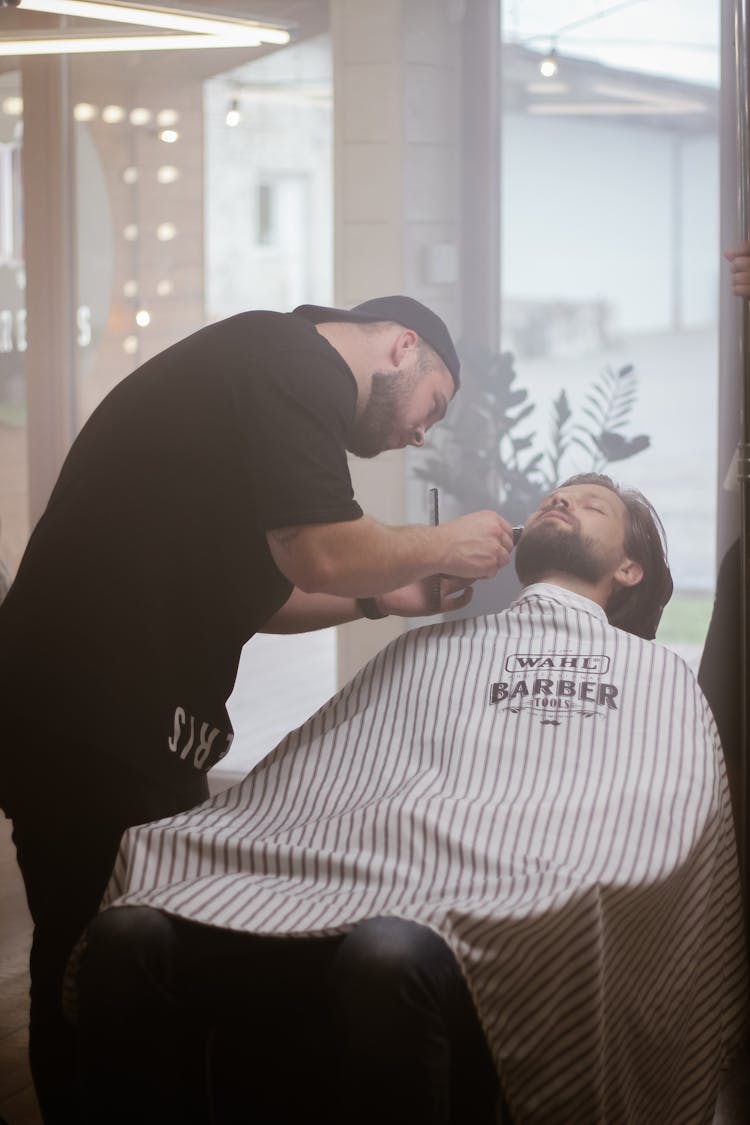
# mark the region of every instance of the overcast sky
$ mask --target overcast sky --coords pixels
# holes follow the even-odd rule
[[[503,37],[545,52],[555,40],[559,53],[594,59],[615,67],[664,75],[718,87],[720,74],[720,0],[501,0]],[[566,27],[578,20],[586,21],[566,32]]]

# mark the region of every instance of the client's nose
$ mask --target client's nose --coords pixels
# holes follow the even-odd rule
[[[569,501],[564,497],[559,495],[552,498],[552,507],[560,507],[564,509],[569,509]]]

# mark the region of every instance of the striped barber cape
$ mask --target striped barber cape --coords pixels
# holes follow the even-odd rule
[[[316,714],[290,735],[240,783],[190,812],[127,831],[104,904],[146,904],[207,925],[263,934],[314,935],[344,933],[362,919],[388,914],[430,925],[449,943],[465,975],[516,1122],[686,1125],[711,1121],[721,1068],[740,1037],[745,1015],[744,945],[733,827],[722,757],[714,723],[688,666],[671,651],[611,627],[599,605],[554,585],[539,582],[501,614],[419,628],[392,642]]]

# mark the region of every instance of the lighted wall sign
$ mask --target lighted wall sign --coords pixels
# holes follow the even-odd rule
[[[13,352],[25,352],[28,346],[26,329],[27,321],[26,309],[22,308],[14,310],[3,307],[0,311],[0,354],[7,354]],[[76,310],[76,343],[81,348],[86,348],[92,343],[92,317],[91,308],[87,305],[80,305]]]
[[[4,143],[0,142],[0,265],[17,266],[23,262],[24,253],[23,238],[23,218],[21,168],[21,149],[20,140]]]

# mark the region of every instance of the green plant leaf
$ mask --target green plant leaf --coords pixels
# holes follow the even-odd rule
[[[565,390],[563,389],[553,403],[553,407],[555,415],[555,420],[558,427],[562,428],[567,421],[572,417],[572,413]]]
[[[627,459],[646,449],[650,446],[650,438],[646,435],[638,435],[630,439],[625,438],[617,432],[608,431],[601,434],[596,440],[599,448],[609,463]]]
[[[530,447],[532,445],[535,434],[531,434],[523,437],[512,440],[513,447],[516,452],[519,452]]]
[[[588,408],[584,406],[581,412],[592,420],[596,424],[597,429],[601,429],[602,417],[596,414]]]
[[[609,460],[623,460],[648,447],[649,439],[644,435],[627,438],[626,431],[637,396],[637,382],[632,365],[624,365],[616,371],[607,365],[587,388],[580,405],[574,410],[563,387],[551,403],[547,451],[535,448],[536,432],[519,433],[519,429],[537,408],[526,389],[518,385],[512,353],[497,353],[464,345],[460,349],[465,378],[463,391],[448,419],[428,435],[428,458],[412,469],[416,477],[434,484],[453,497],[465,511],[494,506],[513,522],[521,522],[537,504],[546,487],[552,487],[565,477],[564,461],[568,456],[579,462],[584,454],[592,471],[601,471]]]
[[[573,436],[571,439],[571,444],[579,446],[586,451],[589,455],[596,456],[597,448],[593,443],[589,443],[577,436]]]
[[[517,414],[512,417],[512,424],[516,425],[531,414],[536,409],[535,404],[531,403],[522,408],[522,410]]]
[[[599,408],[606,411],[611,396],[603,389],[595,385],[588,392],[586,396],[585,401],[590,403],[595,408]]]

